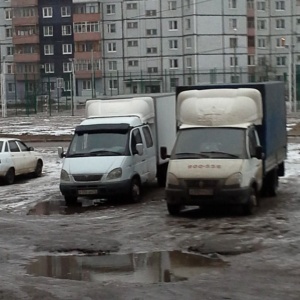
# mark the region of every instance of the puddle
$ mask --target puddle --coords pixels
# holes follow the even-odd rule
[[[69,206],[69,207],[65,205],[64,201],[46,201],[38,203],[32,208],[28,211],[27,215],[49,215],[60,214],[64,215],[79,214],[89,211],[102,209],[106,209],[112,205],[105,205],[103,201],[96,200],[94,201],[85,201],[82,203],[77,204],[79,205]]]
[[[208,272],[215,268],[221,268],[229,265],[218,257],[214,258],[192,253],[178,251],[164,252],[137,253],[133,254],[109,254],[97,256],[70,255],[60,256],[40,256],[26,267],[27,274],[38,276],[82,281],[101,282],[109,281],[131,283],[149,283],[172,282],[183,281],[200,274],[202,272]]]

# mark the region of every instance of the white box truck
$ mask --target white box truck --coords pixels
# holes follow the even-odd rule
[[[276,196],[278,184],[278,176],[284,176],[284,161],[287,155],[286,111],[285,107],[284,86],[283,82],[267,82],[265,83],[241,84],[230,84],[187,87],[177,87],[177,119],[179,123],[178,135],[171,156],[168,155],[166,149],[162,149],[162,157],[171,157],[168,166],[166,188],[166,200],[169,213],[173,215],[178,214],[185,205],[208,206],[231,205],[241,205],[246,214],[252,214],[257,205],[259,195]]]
[[[131,98],[114,98],[108,97],[103,99],[91,100],[86,101],[86,119],[80,125],[75,128],[75,132],[67,151],[60,147],[58,149],[58,154],[63,160],[60,179],[60,190],[65,199],[67,205],[77,202],[78,197],[85,197],[106,199],[122,197],[126,200],[137,202],[141,200],[141,187],[144,183],[156,180],[160,186],[165,186],[166,174],[168,159],[160,159],[160,147],[166,147],[171,150],[176,138],[175,93],[170,94],[153,94],[145,96],[138,96]]]

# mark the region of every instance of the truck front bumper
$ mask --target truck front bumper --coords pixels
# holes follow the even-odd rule
[[[131,181],[129,180],[122,181],[115,182],[95,183],[87,183],[83,184],[73,183],[60,183],[60,190],[63,196],[79,197],[100,198],[113,198],[125,195],[129,193]]]
[[[211,195],[190,195],[188,188],[170,188],[166,187],[166,199],[167,203],[172,204],[188,205],[207,206],[235,204],[244,204],[248,201],[250,194],[250,188],[248,187],[232,189],[226,189],[214,190]]]

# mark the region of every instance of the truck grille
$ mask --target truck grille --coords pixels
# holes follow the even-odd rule
[[[199,188],[210,188],[212,189],[216,187],[217,186],[219,181],[217,180],[185,180],[185,183],[187,187]]]
[[[96,181],[100,181],[102,177],[102,175],[73,175],[74,180],[77,182],[83,182]]]

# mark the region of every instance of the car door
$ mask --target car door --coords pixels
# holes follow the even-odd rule
[[[142,180],[144,183],[147,179],[147,153],[145,145],[143,141],[142,136],[140,129],[141,128],[136,128],[132,130],[131,134],[130,143],[131,147],[131,152],[133,156],[133,170],[139,174]],[[136,149],[136,144],[143,144],[143,154],[141,155],[137,154]]]
[[[18,175],[23,173],[24,164],[23,160],[24,160],[22,152],[21,153],[20,149],[15,140],[11,140],[9,141],[8,141],[10,156],[11,154],[11,159],[12,159],[15,170],[15,174]]]
[[[36,164],[36,160],[35,156],[32,151],[29,150],[29,148],[24,142],[20,141],[16,141],[18,145],[21,150],[22,155],[23,159],[22,164],[23,173],[29,173],[34,171]]]

